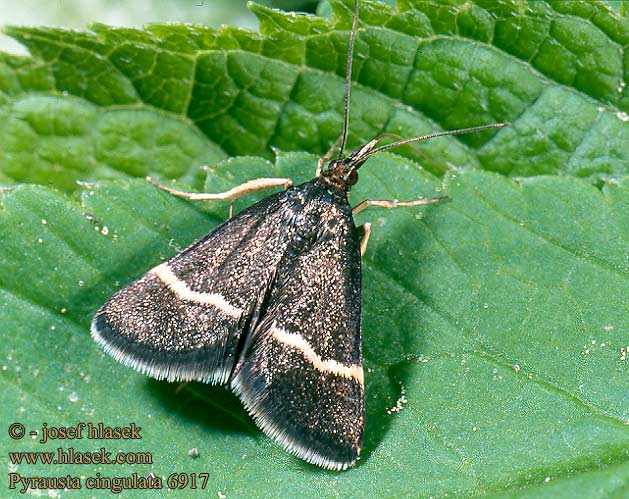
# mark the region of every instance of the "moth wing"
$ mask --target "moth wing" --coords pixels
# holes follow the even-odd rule
[[[238,357],[242,334],[255,320],[260,300],[279,262],[285,238],[281,230],[291,196],[285,191],[268,197],[244,210],[183,251],[116,293],[106,302],[93,319],[91,329],[92,335],[117,361],[158,379],[179,380],[197,380],[221,384],[226,382]],[[261,251],[268,246],[277,247],[277,252]]]
[[[355,463],[360,452],[364,423],[364,390],[361,347],[361,278],[359,243],[351,214],[347,210],[332,215],[335,230],[323,230],[311,246],[303,251],[288,251],[279,267],[276,281],[270,289],[266,311],[252,335],[234,374],[231,385],[261,429],[290,452],[311,463],[330,469],[344,469]]]

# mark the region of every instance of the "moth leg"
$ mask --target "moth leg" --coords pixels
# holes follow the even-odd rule
[[[248,194],[269,188],[280,187],[288,188],[292,186],[292,180],[285,178],[261,178],[248,181],[233,188],[227,191],[219,193],[191,193],[177,190],[156,182],[150,177],[146,177],[146,180],[160,189],[165,191],[173,195],[187,199],[194,200],[228,200],[232,202],[241,197]]]
[[[323,166],[330,160],[334,153],[337,148],[339,147],[342,140],[342,134],[330,148],[323,157],[321,157],[318,161],[315,177],[320,177]]]
[[[372,224],[367,222],[362,225],[358,228],[362,234],[360,244],[360,249],[361,257],[365,255],[368,243],[370,237]]]
[[[441,196],[437,197],[420,199],[411,201],[383,200],[365,200],[352,209],[352,213],[354,216],[370,206],[375,206],[389,209],[404,206],[418,206],[440,201],[444,199],[449,199],[449,196]]]

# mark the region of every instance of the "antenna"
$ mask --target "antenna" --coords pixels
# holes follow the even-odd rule
[[[503,122],[446,131],[438,132],[401,140],[379,147],[375,147],[377,143],[390,134],[383,134],[360,148],[357,149],[346,158],[349,162],[349,167],[343,176],[343,180],[347,181],[353,173],[361,167],[368,158],[380,152],[400,146],[443,136],[467,134],[492,129],[510,126],[509,122]]]
[[[322,164],[329,160],[335,148],[340,144],[339,149],[338,159],[332,162],[347,162],[351,167],[343,174],[343,179],[347,181],[352,173],[356,171],[368,158],[376,154],[396,147],[443,136],[465,134],[509,126],[511,123],[496,123],[440,132],[404,139],[379,147],[375,147],[382,139],[393,134],[386,133],[355,150],[344,161],[343,154],[345,149],[349,131],[350,106],[351,94],[351,83],[355,38],[358,22],[359,7],[358,0],[354,0],[354,9],[352,26],[350,34],[346,71],[344,101],[344,116],[343,133],[337,142],[319,162],[317,170],[317,177],[320,176]]]
[[[511,124],[503,121],[502,123],[496,123],[465,128],[433,133],[421,136],[401,140],[382,146],[378,147],[367,152],[363,157],[365,159],[373,155],[383,151],[403,145],[443,136],[467,134],[483,131],[488,129],[501,128]]]
[[[358,5],[358,0],[354,0],[354,10],[353,21],[350,36],[346,69],[345,89],[344,100],[344,121],[342,137],[339,152],[338,159],[341,160],[345,148],[348,134],[351,90],[351,84],[352,68],[354,47],[355,33],[357,28],[359,8]]]

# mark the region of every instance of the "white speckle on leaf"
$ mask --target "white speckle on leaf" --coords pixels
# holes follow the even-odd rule
[[[408,403],[408,400],[405,395],[406,391],[404,386],[400,384],[400,396],[397,400],[395,406],[387,410],[387,414],[398,413],[402,410],[404,405]]]
[[[168,242],[168,245],[172,248],[177,252],[183,251],[182,250],[181,246],[176,243],[174,239],[170,239]]]

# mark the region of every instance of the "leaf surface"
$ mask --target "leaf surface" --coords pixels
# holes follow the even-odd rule
[[[287,14],[260,6],[251,7],[261,20],[261,34],[229,27],[216,31],[202,26],[150,25],[143,30],[95,25],[87,33],[51,28],[5,27],[5,31],[28,47],[34,59],[5,56],[0,60],[0,112],[7,114],[2,131],[10,146],[0,153],[0,173],[12,180],[54,184],[70,191],[74,179],[91,180],[121,175],[140,176],[150,173],[180,179],[197,188],[201,182],[198,168],[228,155],[269,154],[270,147],[323,154],[338,137],[342,123],[343,82],[352,4],[347,0],[335,0],[332,19]],[[407,136],[502,121],[512,122],[512,128],[424,143],[420,152],[407,148],[398,152],[421,161],[429,171],[440,175],[450,167],[490,169],[513,177],[555,173],[583,177],[598,183],[626,175],[629,153],[626,47],[629,40],[629,20],[602,3],[487,1],[403,1],[395,8],[372,2],[361,3],[361,22],[356,41],[350,145],[356,146],[384,132]],[[34,155],[32,142],[46,149],[71,149],[69,161],[60,161],[55,154]],[[63,183],[45,172],[61,168],[69,181]],[[173,137],[180,136],[188,144],[181,152]],[[76,130],[74,115],[86,130]],[[152,161],[132,161],[146,154]],[[110,126],[102,133],[99,125],[104,122]]]
[[[200,207],[174,198],[142,182],[104,182],[82,193],[80,204],[46,188],[25,186],[3,193],[0,234],[6,243],[0,266],[3,307],[0,321],[10,333],[3,344],[4,384],[11,395],[3,411],[5,421],[15,415],[30,428],[37,428],[43,416],[61,426],[80,420],[103,421],[116,427],[133,421],[144,428],[143,440],[116,444],[122,449],[152,451],[155,464],[132,469],[165,477],[174,471],[209,472],[208,490],[235,496],[260,497],[276,494],[278,485],[288,496],[321,497],[369,494],[380,498],[395,490],[397,497],[454,495],[468,497],[502,494],[566,497],[582,481],[590,488],[606,487],[625,482],[629,442],[626,346],[629,214],[627,182],[602,190],[571,178],[543,177],[517,182],[490,173],[472,172],[451,175],[442,182],[405,160],[384,154],[368,162],[353,197],[355,202],[367,194],[385,197],[393,189],[404,197],[447,193],[453,200],[421,209],[371,210],[363,213],[375,226],[364,268],[364,351],[367,370],[367,431],[363,458],[356,468],[340,474],[324,472],[289,456],[256,430],[236,399],[224,390],[195,383],[180,391],[178,385],[152,381],[118,364],[100,351],[88,335],[89,318],[110,294],[212,228],[223,218],[226,206]],[[317,161],[312,155],[282,154],[275,166],[258,160],[256,169],[285,175]],[[211,173],[223,183],[244,181],[250,171],[229,161]],[[58,442],[43,445],[24,440],[6,450],[56,449]],[[105,472],[129,475],[129,468],[111,466]],[[46,473],[46,467],[20,466],[30,473]],[[75,448],[93,448],[93,441],[76,441]],[[186,455],[193,446],[202,452],[197,460]],[[67,469],[86,475],[85,465]],[[554,482],[571,484],[565,491]]]
[[[449,137],[374,157],[362,168],[350,201],[448,195],[453,199],[418,209],[368,210],[357,218],[375,224],[363,271],[364,346],[367,390],[367,424],[363,456],[356,469],[331,474],[292,458],[257,430],[237,399],[220,387],[158,383],[115,363],[89,338],[89,321],[100,305],[115,291],[211,230],[228,215],[226,203],[200,204],[175,199],[137,178],[148,174],[195,189],[215,193],[256,177],[285,176],[302,183],[313,176],[317,157],[337,139],[342,123],[343,80],[352,1],[334,0],[331,19],[291,15],[253,5],[261,23],[261,34],[228,27],[218,31],[199,26],[151,25],[142,30],[94,25],[86,33],[49,28],[5,28],[31,50],[32,57],[0,56],[0,182],[15,185],[0,192],[0,304],[3,422],[24,422],[27,431],[86,422],[142,426],[141,441],[76,440],[70,441],[2,440],[2,452],[67,449],[151,452],[153,464],[97,466],[8,465],[8,471],[28,476],[153,474],[166,482],[171,473],[210,473],[205,491],[124,491],[125,497],[208,495],[234,497],[610,497],[629,496],[629,336],[627,287],[629,272],[629,139],[626,50],[629,40],[628,19],[599,2],[398,1],[397,9],[362,1],[352,86],[351,147],[386,132],[406,137],[447,129],[509,120],[513,126],[477,135]],[[238,210],[260,198],[259,194],[237,201]],[[109,490],[90,490],[93,497],[111,497]],[[194,447],[201,453],[196,460],[187,454]]]

